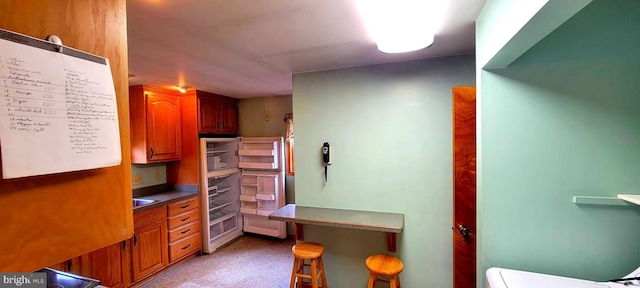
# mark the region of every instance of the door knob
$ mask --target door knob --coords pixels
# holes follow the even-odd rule
[[[466,226],[462,225],[459,225],[458,228],[459,233],[463,235],[463,237],[467,238],[470,233],[470,231]]]

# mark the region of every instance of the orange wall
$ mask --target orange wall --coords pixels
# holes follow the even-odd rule
[[[107,168],[7,180],[0,180],[0,271],[33,271],[45,266],[69,259],[117,242],[129,238],[133,232],[131,197],[131,169],[127,66],[126,0],[2,0],[0,4],[0,28],[43,39],[52,34],[58,35],[66,46],[109,58],[117,96],[123,162],[119,166]]]

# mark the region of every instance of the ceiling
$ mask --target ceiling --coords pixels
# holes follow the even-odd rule
[[[436,34],[434,44],[428,48],[404,54],[386,54],[378,51],[375,43],[366,30],[353,0],[127,0],[129,73],[136,75],[129,78],[129,85],[141,84],[171,88],[176,85],[185,85],[195,89],[240,98],[285,95],[292,94],[292,73],[306,72],[471,53],[475,51],[475,21],[485,1],[481,0],[451,0],[446,12],[443,25]]]

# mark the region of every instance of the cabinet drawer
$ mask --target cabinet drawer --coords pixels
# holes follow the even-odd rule
[[[166,209],[164,205],[159,207],[134,213],[134,228],[142,227],[154,222],[159,221],[164,221],[166,218]]]
[[[181,201],[167,205],[168,207],[168,211],[169,217],[170,217],[184,213],[190,210],[199,208],[199,199],[198,197],[194,197],[186,200]]]
[[[199,210],[193,210],[183,214],[179,215],[169,218],[168,222],[168,226],[169,230],[171,230],[192,222],[198,222],[199,218],[200,212]]]
[[[200,225],[201,227],[199,220],[178,228],[169,231],[169,243],[173,243],[173,242],[184,238],[200,231]]]
[[[170,262],[173,262],[177,260],[186,255],[196,251],[200,249],[201,245],[201,239],[200,234],[194,234],[189,236],[174,243],[169,245],[169,249],[170,253],[169,254]]]

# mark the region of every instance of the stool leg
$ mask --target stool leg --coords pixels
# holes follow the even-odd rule
[[[400,287],[397,280],[398,280],[398,279],[397,275],[394,275],[390,277],[390,288],[398,288]]]
[[[400,274],[396,275],[397,280],[397,284],[398,288],[401,288],[401,284],[399,275]]]
[[[294,258],[293,266],[292,271],[290,284],[290,288],[294,288],[295,280],[296,280],[296,276],[298,268],[299,259],[298,258]]]
[[[312,259],[311,262],[311,269],[312,287],[314,288],[318,288],[318,284],[317,279],[318,281],[317,275],[318,271],[318,266],[317,259]]]
[[[328,288],[328,285],[326,279],[326,274],[325,269],[323,263],[322,257],[321,257],[318,259],[321,271],[321,272],[322,288]]]
[[[367,288],[374,288],[376,284],[377,276],[374,272],[370,272],[370,275],[368,283]]]

